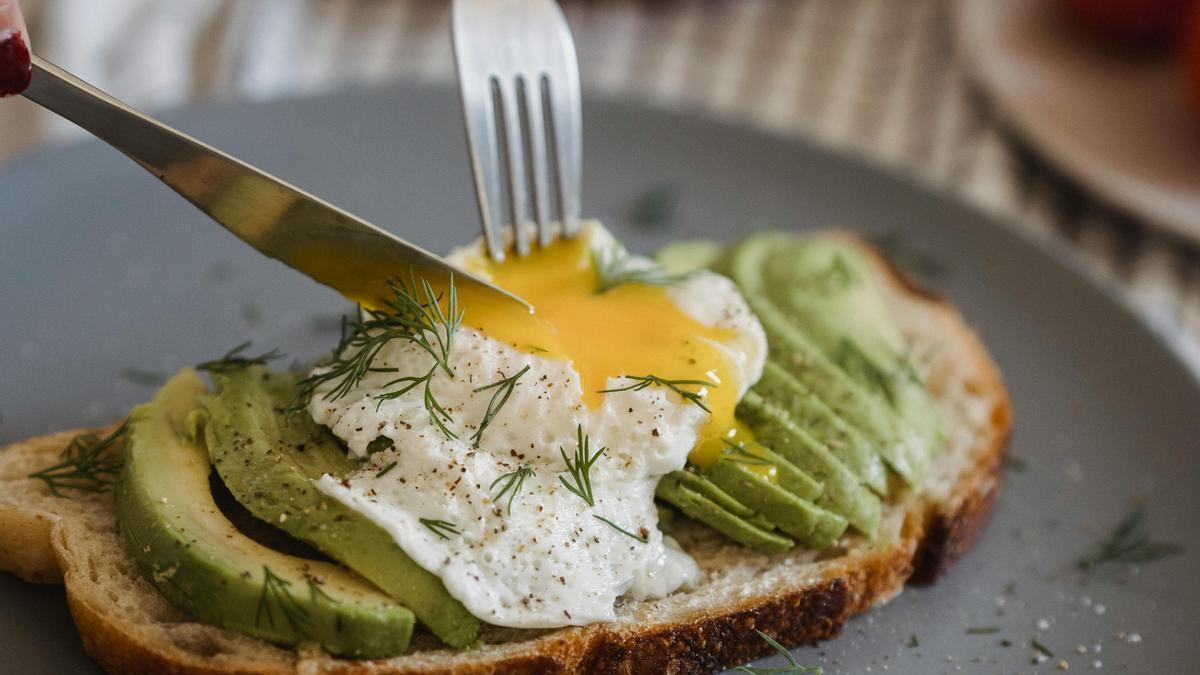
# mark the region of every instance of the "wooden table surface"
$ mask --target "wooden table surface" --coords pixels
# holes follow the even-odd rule
[[[1033,148],[1023,146],[968,78],[952,34],[955,3],[949,0],[685,0],[647,2],[591,0],[564,3],[579,51],[585,89],[641,98],[656,104],[692,106],[783,133],[802,135],[919,177],[1040,236],[1069,243],[1063,250],[1096,278],[1117,291],[1200,372],[1200,251],[1106,205],[1102,195],[1088,193],[1048,166]],[[201,100],[262,100],[412,79],[449,80],[454,76],[449,41],[449,2],[425,0],[23,0],[37,52],[136,106],[154,110]],[[79,135],[68,125],[21,99],[0,106],[0,159]]]

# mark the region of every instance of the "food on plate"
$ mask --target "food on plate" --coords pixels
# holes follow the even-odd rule
[[[924,293],[865,244],[849,235],[759,232],[732,246],[696,241],[673,243],[651,259],[628,253],[600,223],[590,222],[580,236],[498,263],[478,243],[453,251],[450,261],[530,301],[537,313],[491,302],[451,280],[396,277],[389,301],[355,311],[330,355],[308,368],[272,369],[271,354],[248,356],[242,349],[178,373],[121,425],[72,441],[69,433],[28,440],[0,451],[0,567],[32,581],[63,581],[86,648],[112,671],[268,672],[333,670],[357,660],[377,660],[378,672],[609,671],[713,671],[769,652],[756,629],[789,645],[831,637],[849,616],[891,598],[910,577],[929,580],[962,554],[980,530],[995,496],[1011,412],[1000,377],[982,346],[949,305]]]

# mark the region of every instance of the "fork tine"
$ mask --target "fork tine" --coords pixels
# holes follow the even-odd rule
[[[534,215],[538,229],[538,245],[544,247],[550,243],[552,235],[549,208],[550,188],[547,175],[550,159],[546,147],[546,131],[544,121],[544,105],[541,87],[536,81],[531,84],[523,78],[518,78],[520,98],[521,106],[524,112],[528,139],[527,149],[532,176],[532,195],[534,207]]]
[[[538,225],[538,245],[548,245],[558,232],[570,237],[579,231],[582,138],[578,63],[572,39],[562,10],[554,0],[455,0],[453,8],[454,50],[467,125],[472,164],[485,236],[492,258],[503,259],[503,229],[511,218],[516,255],[525,255],[530,249],[530,220]],[[557,231],[552,224],[556,219],[561,225]]]
[[[581,164],[582,128],[578,73],[577,67],[566,68],[562,78],[551,81],[548,77],[542,80],[544,94],[549,101],[552,148],[557,176],[557,189],[559,200],[559,217],[564,235],[570,237],[578,233],[580,207],[579,200],[582,168]],[[574,65],[574,46],[567,44],[572,54],[571,65]]]
[[[493,95],[497,100],[501,113],[501,122],[502,146],[505,162],[506,177],[513,234],[514,247],[518,256],[528,255],[530,249],[528,232],[525,226],[529,209],[527,194],[527,180],[525,158],[525,142],[522,130],[515,80],[494,78],[492,82]]]
[[[465,122],[471,164],[484,237],[490,257],[498,261],[505,258],[504,244],[498,234],[505,220],[501,191],[501,171],[499,152],[496,143],[495,113],[493,108],[491,92],[485,89],[485,82],[464,79],[461,84]]]

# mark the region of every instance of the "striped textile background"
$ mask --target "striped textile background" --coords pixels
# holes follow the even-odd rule
[[[1044,237],[1064,241],[1087,270],[1120,293],[1200,371],[1200,256],[1196,247],[1157,234],[1144,223],[1106,207],[1102,196],[1080,190],[1007,132],[982,93],[972,88],[953,40],[954,1],[948,0],[663,0],[654,2],[583,0],[564,3],[579,50],[586,89],[637,96],[659,104],[695,106],[784,133],[800,134],[919,176]],[[155,108],[213,99],[266,99],[415,78],[444,80],[454,77],[448,36],[449,2],[425,0],[23,0],[37,52],[137,106]],[[71,137],[76,131],[26,101],[0,105],[0,159],[48,140]]]

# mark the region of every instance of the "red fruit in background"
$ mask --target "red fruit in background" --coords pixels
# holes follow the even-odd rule
[[[1200,5],[1192,13],[1184,38],[1182,54],[1185,71],[1190,89],[1190,98],[1194,112],[1200,116]]]
[[[1059,4],[1075,19],[1086,28],[1102,37],[1127,46],[1143,48],[1165,48],[1174,44],[1183,30],[1192,8],[1198,4],[1196,0],[1058,0]]]

